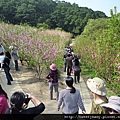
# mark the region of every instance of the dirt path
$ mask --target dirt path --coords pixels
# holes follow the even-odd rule
[[[18,67],[20,68],[20,71],[16,72],[15,70],[11,70],[13,76],[17,82],[23,90],[25,93],[29,93],[34,95],[45,104],[46,108],[44,112],[42,112],[47,114],[51,113],[56,114],[61,114],[61,111],[58,112],[57,109],[57,101],[55,100],[50,100],[49,97],[49,89],[47,79],[44,77],[43,79],[39,80],[35,77],[35,72],[32,70],[26,68],[28,67],[22,66]],[[59,91],[64,88],[65,88],[65,86],[62,81],[63,80],[59,80]],[[55,99],[55,95],[54,93],[54,97]],[[53,108],[52,110],[50,109]]]

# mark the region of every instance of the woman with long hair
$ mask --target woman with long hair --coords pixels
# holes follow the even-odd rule
[[[85,107],[84,107],[80,93],[80,91],[74,87],[73,86],[73,79],[72,77],[68,77],[66,78],[65,79],[65,83],[67,87],[64,89],[60,91],[58,102],[58,111],[60,110],[60,106],[61,106],[63,102],[62,111],[62,112],[65,116],[65,114],[71,114],[75,115],[74,118],[76,115],[76,119],[73,120],[77,120],[77,116],[79,112],[79,108],[81,109],[83,114],[87,113],[86,112]],[[68,118],[67,120],[69,120]]]
[[[5,114],[6,109],[8,109],[9,108],[7,99],[8,99],[7,93],[3,90],[2,86],[0,84],[0,114]]]
[[[78,82],[79,84],[80,80],[80,76],[81,68],[80,69],[81,64],[82,63],[80,63],[78,58],[76,58],[73,60],[73,64],[74,76],[74,80],[76,84]],[[77,78],[77,82],[76,83],[76,78]]]

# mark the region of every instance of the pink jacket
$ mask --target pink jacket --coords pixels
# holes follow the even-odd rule
[[[5,114],[6,109],[8,109],[9,108],[7,100],[5,96],[6,95],[1,94],[0,97],[0,114]]]

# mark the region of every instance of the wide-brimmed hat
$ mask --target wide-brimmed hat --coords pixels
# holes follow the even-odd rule
[[[50,66],[50,69],[54,71],[55,70],[57,69],[55,64],[53,62]]]
[[[102,104],[100,106],[113,109],[114,110],[118,112],[119,114],[120,112],[120,97],[116,96],[113,96],[109,97],[108,103]]]
[[[97,77],[96,77],[92,79],[88,79],[87,81],[87,85],[88,87],[92,92],[102,96],[105,96],[107,93],[106,86],[103,80]]]

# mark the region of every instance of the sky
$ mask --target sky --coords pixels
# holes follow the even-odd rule
[[[78,4],[79,7],[86,7],[90,8],[95,11],[101,11],[105,13],[109,18],[110,16],[110,9],[113,9],[114,11],[114,6],[118,7],[117,8],[117,13],[119,13],[120,11],[120,0],[59,0],[62,1],[70,2],[71,4],[75,3]]]

